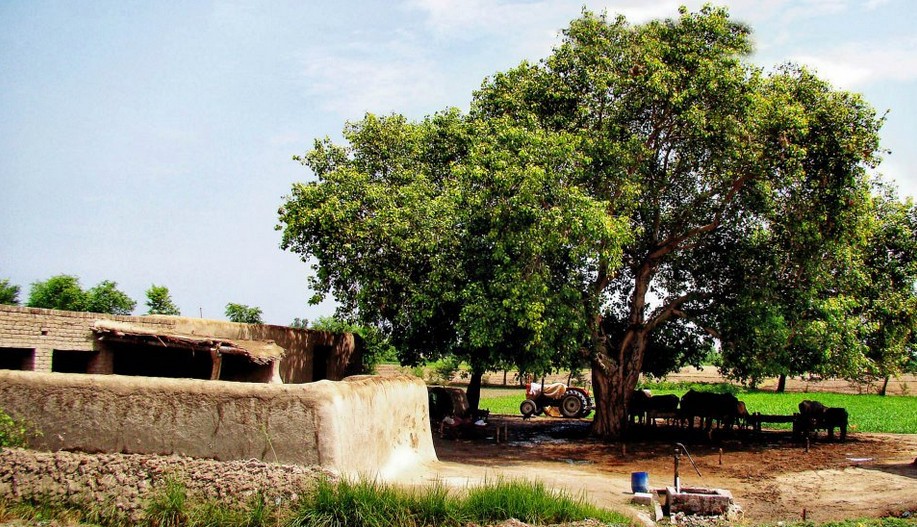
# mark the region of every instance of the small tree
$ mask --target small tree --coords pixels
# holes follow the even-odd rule
[[[309,325],[309,320],[304,318],[301,319],[297,317],[290,325],[291,328],[302,329],[308,329]]]
[[[157,314],[162,315],[180,315],[180,311],[171,298],[170,293],[168,288],[164,286],[158,286],[153,283],[146,293],[147,299],[146,304],[149,308],[147,314],[153,315]]]
[[[116,282],[105,280],[86,292],[86,305],[85,310],[100,313],[106,313],[118,315],[130,315],[137,303],[125,293],[117,289]]]
[[[12,284],[8,279],[2,279],[0,282],[0,304],[7,305],[19,305],[19,300],[20,286]]]
[[[86,309],[88,303],[87,294],[81,287],[76,276],[61,274],[52,277],[45,281],[37,281],[32,284],[27,306],[32,307],[73,311],[82,311]]]
[[[233,322],[251,324],[263,324],[262,315],[262,310],[257,307],[251,307],[246,305],[229,302],[226,306],[226,310],[225,313],[229,320]]]

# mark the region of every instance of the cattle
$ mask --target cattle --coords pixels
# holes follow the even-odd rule
[[[801,415],[815,417],[824,414],[826,407],[821,403],[817,401],[803,400],[798,404],[799,411]]]
[[[650,401],[652,397],[650,390],[640,389],[633,391],[628,408],[628,415],[631,424],[641,424],[645,423]]]
[[[650,391],[645,390],[635,390],[631,397],[628,414],[631,423],[636,424],[650,423],[655,424],[655,418],[661,418],[673,419],[676,417],[679,401],[678,397],[674,395],[665,395],[653,396]]]
[[[717,421],[721,427],[729,428],[738,423],[740,418],[747,418],[748,413],[744,404],[733,395],[728,393],[699,392],[691,389],[681,398],[679,414],[681,419],[687,422],[689,428],[693,428],[695,418],[700,418],[700,426],[709,432],[712,428],[713,422]]]
[[[822,429],[827,430],[829,439],[834,439],[834,429],[838,427],[841,441],[845,441],[849,419],[847,411],[843,408],[830,408],[817,401],[805,400],[799,403],[799,414],[794,425],[794,436],[804,435],[808,437],[813,433],[817,434],[817,430]]]
[[[673,419],[677,418],[679,399],[676,395],[672,394],[653,396],[646,401],[646,412],[647,422],[654,424],[657,418],[668,419]]]

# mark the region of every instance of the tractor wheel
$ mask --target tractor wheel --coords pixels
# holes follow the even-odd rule
[[[582,409],[578,417],[583,418],[587,417],[591,414],[592,408],[588,396],[582,392],[576,391],[576,394],[582,403]]]
[[[530,399],[525,399],[520,405],[520,411],[523,417],[528,418],[535,414],[540,413],[538,406],[534,401]]]
[[[564,417],[571,418],[575,418],[579,417],[581,411],[584,409],[585,405],[579,395],[574,392],[573,393],[569,393],[562,398],[560,408],[561,413]]]

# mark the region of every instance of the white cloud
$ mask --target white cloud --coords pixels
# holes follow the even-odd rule
[[[315,48],[302,61],[302,74],[306,92],[323,110],[341,113],[346,119],[358,119],[366,112],[385,114],[394,111],[410,114],[415,112],[430,113],[428,106],[441,99],[445,87],[441,76],[436,73],[439,67],[422,46],[414,44],[412,37],[402,34],[398,34],[383,42],[354,39],[347,48]]]
[[[818,70],[819,74],[832,81],[837,87],[849,89],[856,88],[871,84],[892,81],[905,82],[917,80],[917,37],[906,37],[877,42],[854,42],[816,54],[802,54],[792,57],[793,61],[808,65]]]

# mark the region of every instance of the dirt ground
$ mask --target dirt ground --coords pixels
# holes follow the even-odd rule
[[[410,470],[399,477],[401,482],[423,484],[438,480],[456,488],[502,477],[536,479],[550,487],[583,494],[597,505],[627,509],[631,497],[630,476],[635,471],[648,471],[650,488],[660,488],[673,483],[674,443],[684,442],[702,476],[694,471],[683,455],[680,472],[682,485],[721,488],[731,491],[749,523],[800,520],[804,512],[811,521],[826,521],[847,518],[899,515],[904,511],[917,512],[917,435],[852,433],[844,443],[827,441],[824,434],[806,450],[805,444],[794,442],[788,432],[766,431],[760,437],[732,435],[712,439],[685,437],[683,431],[660,429],[650,430],[627,444],[598,442],[588,436],[588,422],[544,417],[524,421],[516,416],[492,416],[488,427],[472,437],[434,439],[439,462]],[[495,429],[506,427],[510,441],[497,443]]]

